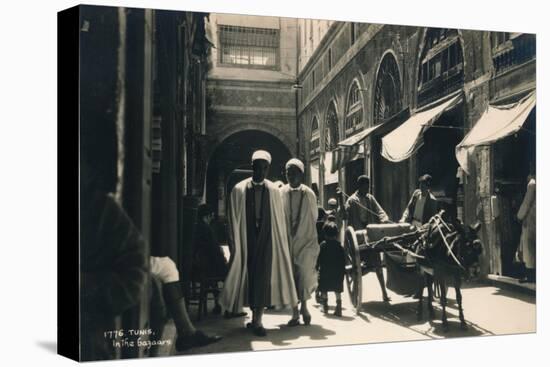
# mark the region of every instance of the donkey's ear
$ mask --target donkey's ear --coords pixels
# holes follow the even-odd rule
[[[481,227],[481,222],[479,221],[477,221],[473,224],[469,225],[470,229],[474,232],[477,233]]]
[[[474,240],[472,244],[476,253],[479,255],[483,252],[483,248],[481,240],[477,239],[475,240]]]

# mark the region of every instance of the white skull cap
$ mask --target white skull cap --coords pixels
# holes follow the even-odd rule
[[[301,170],[302,173],[304,173],[304,164],[300,160],[296,158],[291,158],[286,164],[285,168],[287,169],[291,166],[294,166]]]
[[[258,150],[254,152],[252,156],[252,162],[259,159],[267,161],[270,165],[271,163],[271,157],[270,153],[264,150]]]

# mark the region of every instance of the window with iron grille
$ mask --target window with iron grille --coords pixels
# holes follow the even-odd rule
[[[493,32],[493,48],[496,48],[502,44],[510,40],[510,33],[506,32]]]
[[[346,112],[345,129],[345,133],[346,137],[350,136],[360,129],[362,123],[363,115],[363,109],[360,96],[360,91],[357,82],[353,82],[348,98]]]
[[[313,157],[314,156],[318,154],[320,149],[320,135],[318,121],[316,118],[314,118],[311,129],[312,129],[310,144],[310,153]]]
[[[279,59],[280,37],[278,29],[257,28],[225,25],[219,25],[220,64],[225,65],[230,65],[251,66],[257,68],[262,68],[273,69],[279,67]]]
[[[492,55],[496,73],[498,74],[525,62],[536,60],[536,37],[532,34],[520,33],[492,32]]]
[[[434,101],[442,96],[447,95],[461,88],[464,82],[463,59],[461,41],[458,31],[454,29],[443,29],[429,28],[426,34],[426,40],[421,55],[421,64],[419,70],[419,80],[417,101],[419,107]]]

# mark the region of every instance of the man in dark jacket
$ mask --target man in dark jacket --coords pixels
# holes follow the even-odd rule
[[[202,282],[217,282],[217,279],[224,280],[227,275],[228,267],[227,262],[222,249],[217,241],[210,225],[213,218],[213,213],[209,206],[205,204],[201,204],[198,209],[198,217],[197,230],[194,248],[193,274],[193,278]],[[215,306],[212,312],[215,314],[221,314],[221,307],[219,303],[219,292],[214,290]]]
[[[432,178],[429,174],[425,174],[419,177],[419,189],[414,191],[400,221],[402,223],[406,222],[418,227],[428,222],[431,217],[437,214],[438,206],[437,200],[430,191],[432,182]]]

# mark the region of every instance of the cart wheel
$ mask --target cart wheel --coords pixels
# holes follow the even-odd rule
[[[346,229],[345,236],[345,244],[344,248],[346,256],[346,282],[352,305],[355,307],[357,315],[360,313],[362,304],[362,274],[360,253],[356,234],[353,228],[351,226]]]

